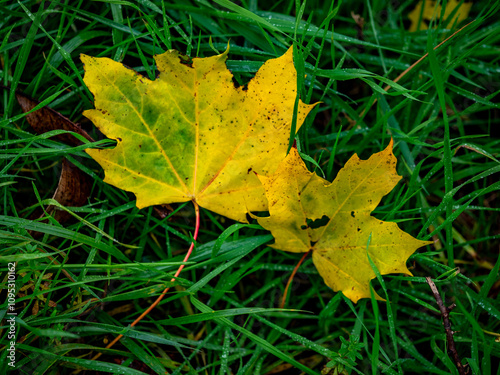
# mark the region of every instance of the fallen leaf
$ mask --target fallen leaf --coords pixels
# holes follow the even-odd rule
[[[19,289],[18,296],[22,298],[32,294],[35,290],[35,285],[37,290],[37,291],[50,289],[50,285],[52,281],[53,273],[47,273],[43,274],[42,279],[44,282],[41,283],[37,280],[40,276],[39,272],[35,272],[28,282]],[[39,311],[40,305],[40,301],[47,304],[53,308],[57,306],[57,303],[51,300],[47,300],[47,293],[42,293],[44,294],[36,293],[35,300],[32,309],[32,315],[37,315]],[[26,276],[26,272],[20,272],[20,276]]]
[[[418,30],[428,30],[428,25],[432,19],[441,17],[442,8],[441,3],[434,0],[426,0],[425,3],[421,0],[412,11],[407,15],[411,22],[409,29],[410,32],[414,32]],[[460,5],[461,1],[457,0],[449,0],[446,4],[443,20],[447,20],[453,11],[454,12],[457,7],[459,7],[451,20],[448,21],[448,27],[451,27],[455,24],[459,23],[467,18],[473,3],[471,2],[464,2]]]
[[[296,95],[297,79],[290,48],[283,56],[266,62],[247,86],[235,88],[232,75],[225,65],[228,51],[214,57],[189,59],[172,50],[155,57],[157,67],[160,72],[158,78],[152,81],[110,59],[81,56],[85,66],[84,81],[95,97],[96,109],[83,112],[107,137],[117,140],[116,148],[103,150],[91,149],[86,151],[105,169],[105,182],[136,194],[138,208],[161,204],[192,201],[205,208],[238,221],[247,222],[246,212],[268,210],[262,186],[253,172],[265,175],[273,172],[286,155]],[[297,131],[314,105],[307,105],[299,101]]]
[[[400,229],[396,223],[381,221],[370,215],[379,203],[382,197],[390,192],[401,178],[396,172],[396,158],[392,154],[392,140],[388,147],[383,151],[373,155],[367,160],[360,160],[355,154],[339,172],[337,178],[331,183],[308,171],[295,148],[280,165],[275,174],[269,177],[258,176],[264,186],[269,204],[269,217],[257,218],[260,225],[271,231],[275,239],[273,248],[285,251],[301,253],[312,250],[312,259],[325,283],[335,291],[339,291],[356,303],[360,298],[370,298],[370,280],[376,277],[367,257],[367,252],[381,274],[396,273],[403,273],[411,275],[405,264],[409,256],[418,248],[432,242],[417,240]]]
[[[86,204],[91,191],[92,181],[89,175],[83,172],[77,167],[66,159],[63,159],[61,174],[56,191],[54,192],[53,199],[55,200],[65,207],[79,207]],[[60,224],[68,220],[72,216],[68,212],[56,209],[53,205],[49,205],[45,211],[49,214],[55,210],[54,217]]]
[[[38,135],[54,130],[65,130],[74,132],[82,136],[91,142],[95,142],[79,125],[73,122],[58,112],[48,107],[43,107],[25,116],[28,122]],[[37,106],[40,102],[19,91],[16,93],[16,97],[23,111],[24,112],[28,112]],[[82,144],[82,142],[71,134],[61,134],[53,137],[66,144],[77,146]]]
[[[85,205],[90,194],[92,183],[90,176],[83,172],[71,162],[64,158],[62,164],[61,175],[55,192],[52,198],[64,206],[71,207],[79,207]],[[79,125],[73,122],[58,112],[48,107],[43,107],[35,111],[26,115],[26,119],[35,132],[39,134],[54,130],[66,130],[79,134],[86,139],[92,142],[94,141]],[[23,111],[28,112],[37,106],[40,102],[19,91],[17,91],[16,97]],[[57,210],[54,206],[50,205],[45,209],[46,213],[50,214],[54,211],[54,218],[61,224],[67,221],[71,216],[68,212]],[[67,144],[77,146],[84,143],[73,135],[68,133],[55,136],[59,141]],[[40,210],[36,210],[31,216],[34,219],[41,218],[46,215]],[[34,236],[41,236],[40,232],[30,232]]]

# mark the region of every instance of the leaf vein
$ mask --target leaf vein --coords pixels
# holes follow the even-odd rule
[[[109,78],[105,73],[103,76],[115,89],[121,93],[129,105],[134,111],[148,131],[151,137],[154,141],[159,149],[162,155],[169,165],[181,185],[188,191],[188,189],[184,182],[179,175],[168,156],[166,155],[165,151],[161,146],[156,136],[152,131],[145,120],[142,115],[132,103],[124,92],[111,80]],[[185,192],[182,193],[185,194]]]

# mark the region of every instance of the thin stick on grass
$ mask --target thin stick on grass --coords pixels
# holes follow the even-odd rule
[[[460,375],[467,375],[469,372],[462,364],[457,352],[455,345],[454,339],[453,337],[454,333],[451,328],[451,324],[449,318],[449,312],[457,305],[453,304],[448,307],[445,306],[437,288],[435,284],[430,277],[426,277],[426,280],[430,287],[432,291],[437,303],[443,319],[443,324],[445,331],[447,340],[448,348],[448,354],[450,358],[452,358],[457,368]]]
[[[311,250],[309,250],[309,251],[305,253],[297,264],[292,272],[292,273],[289,278],[283,295],[282,300],[280,307],[284,308],[289,288],[294,277],[300,266],[303,262],[308,254],[309,254]]]
[[[196,223],[195,224],[195,229],[193,237],[193,241],[190,246],[182,262],[187,262],[193,250],[195,242],[198,236],[200,224],[200,213],[198,204],[194,200],[193,203],[195,210]],[[169,291],[170,287],[167,287],[153,303],[137,318],[130,325],[131,328],[136,325],[156,307],[162,300],[165,296],[168,291]],[[106,350],[112,347],[124,336],[120,334],[112,341],[106,346]],[[171,282],[174,282],[184,268],[185,264],[180,265],[180,266],[171,280]],[[99,358],[102,354],[102,352],[98,352],[91,360],[95,360]]]
[[[397,83],[401,79],[421,62],[429,55],[426,53],[398,76],[392,82]],[[475,22],[475,19],[455,32],[432,49],[436,50],[459,33],[470,25]],[[377,101],[376,97],[375,99],[368,108],[365,108],[361,113],[359,117],[363,117],[363,116]],[[388,92],[388,90],[393,86],[389,85],[385,85],[384,91]]]

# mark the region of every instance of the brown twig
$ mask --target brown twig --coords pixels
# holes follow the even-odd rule
[[[462,364],[457,352],[455,345],[454,339],[453,337],[454,333],[451,328],[451,324],[449,318],[449,313],[457,306],[453,304],[448,307],[445,306],[437,288],[435,284],[430,277],[426,277],[426,280],[430,287],[432,291],[437,303],[442,316],[443,321],[443,325],[445,330],[448,346],[448,353],[449,357],[453,359],[460,375],[466,375],[470,372]]]
[[[408,73],[413,69],[429,55],[426,53],[398,76],[392,82],[397,83],[401,79]],[[440,43],[432,49],[436,50],[463,30],[473,23],[475,19],[455,32]],[[363,117],[366,112],[378,101],[376,97],[375,100],[371,103],[369,107],[365,108],[361,113],[359,117]],[[389,85],[385,85],[387,86],[383,89],[387,92],[393,86]]]
[[[193,237],[193,241],[190,247],[183,260],[184,263],[188,261],[189,258],[192,253],[194,246],[198,236],[200,225],[200,212],[198,204],[193,200],[192,202],[194,206],[195,210],[196,223],[195,227],[195,231]],[[166,295],[170,288],[170,287],[165,288],[158,298],[137,318],[131,323],[129,327],[133,327],[137,324],[155,308],[162,300]],[[124,336],[121,333],[115,339],[106,346],[106,350],[112,347]],[[181,272],[185,266],[185,264],[181,264],[178,269],[170,281],[174,282]],[[92,360],[97,360],[104,352],[100,352],[90,359]],[[80,368],[72,373],[72,375],[78,374],[81,370]]]
[[[280,307],[280,308],[284,308],[289,288],[294,277],[300,266],[303,262],[306,257],[310,252],[312,250],[309,250],[309,251],[305,253],[297,264],[292,272],[292,273],[289,278],[283,295],[282,300]]]

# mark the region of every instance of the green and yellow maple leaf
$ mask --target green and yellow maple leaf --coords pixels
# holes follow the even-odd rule
[[[269,217],[258,218],[258,223],[271,232],[276,240],[272,247],[280,250],[300,253],[312,251],[312,260],[328,286],[337,291],[342,291],[345,296],[356,302],[361,298],[370,298],[370,280],[376,277],[368,259],[367,252],[381,274],[396,273],[411,274],[405,264],[409,256],[418,248],[432,242],[417,240],[400,229],[396,223],[381,221],[370,215],[377,206],[384,195],[388,194],[401,178],[396,172],[396,158],[392,154],[392,141],[384,151],[373,155],[367,160],[360,160],[355,154],[339,172],[337,178],[331,183],[307,170],[297,151],[293,149],[274,174],[268,177],[258,176],[264,186],[269,204]]]
[[[154,57],[160,74],[152,81],[108,58],[81,57],[85,67],[84,81],[95,97],[95,109],[83,112],[107,137],[117,140],[116,148],[103,150],[91,149],[86,151],[105,169],[105,182],[134,193],[139,208],[157,204],[193,201],[202,207],[236,220],[246,222],[246,212],[267,210],[267,203],[262,186],[253,172],[265,175],[274,172],[286,155],[296,96],[297,79],[290,48],[283,56],[266,61],[246,87],[235,87],[232,75],[225,65],[228,51],[214,57],[189,59],[172,50]],[[298,102],[297,131],[313,106]]]

